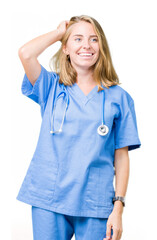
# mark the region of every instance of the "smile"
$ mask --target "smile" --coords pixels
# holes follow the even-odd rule
[[[91,57],[95,54],[93,53],[79,53],[77,54],[81,57]]]

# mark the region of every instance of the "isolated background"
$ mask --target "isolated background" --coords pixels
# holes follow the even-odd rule
[[[4,111],[1,128],[1,134],[4,133],[3,142],[7,145],[3,147],[2,152],[7,159],[1,158],[5,166],[4,171],[2,167],[1,181],[2,189],[4,192],[1,207],[1,216],[3,216],[3,227],[1,233],[6,235],[0,239],[25,240],[32,240],[31,207],[16,200],[17,195],[36,147],[40,129],[41,121],[40,109],[39,105],[22,95],[21,90],[21,85],[24,74],[24,70],[18,56],[18,50],[23,44],[40,35],[55,29],[62,20],[69,20],[72,16],[85,14],[94,17],[102,26],[106,35],[110,49],[114,66],[124,89],[128,91],[135,101],[135,106],[139,135],[142,144],[141,148],[130,152],[130,175],[126,199],[126,205],[123,215],[123,231],[122,240],[143,240],[154,239],[156,236],[156,216],[157,212],[156,201],[156,189],[157,175],[156,171],[157,165],[156,149],[157,121],[156,109],[157,101],[157,83],[156,66],[157,44],[156,23],[157,21],[155,1],[151,0],[132,0],[88,1],[82,0],[76,1],[72,0],[42,1],[25,1],[15,0],[12,3],[7,1],[3,13],[4,17],[1,21],[3,32],[4,30],[3,40],[5,45],[1,44],[1,48],[4,53],[4,58],[1,57],[1,65],[4,71],[1,81],[6,86],[1,88],[1,110]],[[45,50],[38,58],[39,62],[49,71],[49,60],[59,47],[60,43],[59,41]],[[4,132],[4,125],[7,124],[7,130]],[[12,230],[10,235],[9,223],[11,226]],[[10,142],[10,131],[12,137]],[[8,209],[8,215],[5,214]]]

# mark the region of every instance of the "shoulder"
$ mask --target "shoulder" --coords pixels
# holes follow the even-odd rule
[[[59,78],[59,74],[55,73],[57,72],[51,71],[47,71],[50,76],[51,77],[56,79],[57,81]]]
[[[113,85],[115,86],[112,86],[108,89],[106,89],[107,92],[110,97],[118,103],[121,103],[127,101],[129,103],[133,102],[133,98],[132,98],[131,94],[122,87],[118,85]]]

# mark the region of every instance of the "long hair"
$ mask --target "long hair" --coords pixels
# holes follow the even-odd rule
[[[68,85],[72,86],[76,82],[77,78],[77,73],[76,71],[71,64],[69,56],[66,55],[63,51],[63,47],[65,46],[72,31],[72,25],[81,21],[85,21],[86,22],[91,23],[98,37],[99,47],[100,51],[99,52],[99,56],[97,62],[94,64],[93,69],[93,77],[96,82],[98,86],[98,91],[103,90],[101,86],[101,84],[106,87],[109,88],[110,86],[122,84],[119,81],[118,77],[113,66],[113,65],[107,40],[102,28],[98,22],[93,18],[89,16],[85,15],[80,15],[82,16],[75,16],[71,18],[68,25],[65,33],[61,40],[61,46],[60,48],[52,58],[51,57],[49,64],[51,70],[53,66],[57,74],[59,74],[59,83],[63,83],[64,85]]]

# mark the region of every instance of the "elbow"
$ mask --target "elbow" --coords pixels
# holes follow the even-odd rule
[[[18,49],[18,55],[20,59],[30,59],[30,56],[28,52],[25,48],[26,47],[22,47]]]

